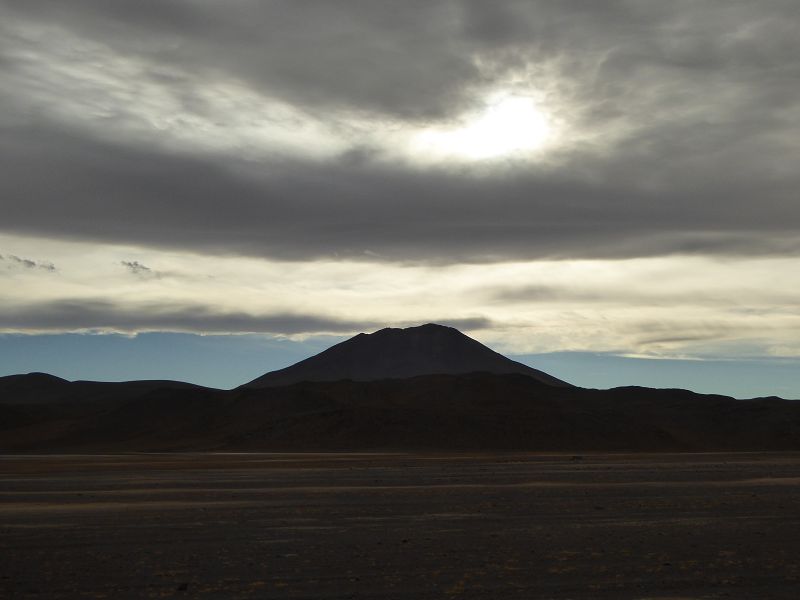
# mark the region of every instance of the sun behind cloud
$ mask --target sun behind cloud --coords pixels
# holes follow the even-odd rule
[[[415,140],[417,148],[426,153],[449,158],[476,160],[495,159],[517,154],[525,154],[539,151],[551,140],[554,132],[552,119],[531,96],[497,93],[490,97],[482,110],[470,116],[457,126],[448,128],[429,128],[419,134]]]

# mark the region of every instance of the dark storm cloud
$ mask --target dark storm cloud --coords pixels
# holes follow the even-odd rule
[[[0,94],[9,111],[0,144],[2,231],[294,259],[337,257],[440,262],[555,257],[625,257],[670,254],[796,254],[800,251],[799,144],[800,18],[794,1],[596,2],[583,1],[493,2],[284,1],[235,3],[7,0],[0,11],[7,32],[0,76],[22,84]],[[53,83],[32,80],[25,61],[49,43],[26,30],[37,23],[67,29],[120,55],[137,58],[142,81],[161,82],[188,112],[206,110],[195,92],[198,81],[235,80],[261,95],[285,100],[311,115],[361,114],[396,125],[452,118],[481,101],[483,91],[511,77],[523,78],[551,99],[558,116],[595,139],[570,140],[544,164],[512,163],[484,172],[478,167],[419,167],[390,161],[354,140],[352,150],[328,161],[276,157],[259,163],[231,154],[183,150],[116,130],[113,116],[89,128],[50,114],[46,100],[27,108],[25,94]]]

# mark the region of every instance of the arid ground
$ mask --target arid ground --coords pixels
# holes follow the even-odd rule
[[[391,454],[172,454],[0,456],[0,598],[115,598],[140,597],[279,598],[429,598],[688,599],[711,598],[795,600],[800,597],[800,453],[586,454],[581,456],[532,454],[451,455]]]

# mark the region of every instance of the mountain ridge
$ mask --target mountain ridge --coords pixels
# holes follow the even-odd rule
[[[576,387],[499,354],[453,328],[430,324],[406,329],[385,328],[372,334],[361,334],[286,369],[274,371],[230,391],[165,380],[114,382],[69,381],[43,373],[0,377],[0,453],[49,452],[210,451],[529,451],[533,452],[614,451],[634,452],[800,450],[800,402],[771,397],[743,400],[676,389],[656,389],[634,386],[597,390]]]
[[[687,390],[636,388],[632,387],[603,390],[550,386],[520,374],[473,373],[464,375],[427,375],[404,379],[370,381],[302,382],[282,387],[221,389],[184,387],[131,388],[128,383],[106,384],[104,395],[47,404],[0,403],[0,452],[257,451],[545,451],[566,452],[611,451],[632,452],[800,450],[800,402],[769,399],[737,400],[726,396],[698,394]]]

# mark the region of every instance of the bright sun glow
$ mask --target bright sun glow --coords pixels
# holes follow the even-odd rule
[[[519,153],[530,153],[541,149],[550,137],[552,128],[548,118],[531,97],[502,95],[488,102],[484,110],[465,122],[459,127],[447,129],[428,129],[419,136],[417,141],[420,148],[438,155],[453,156],[476,160],[496,158]]]

